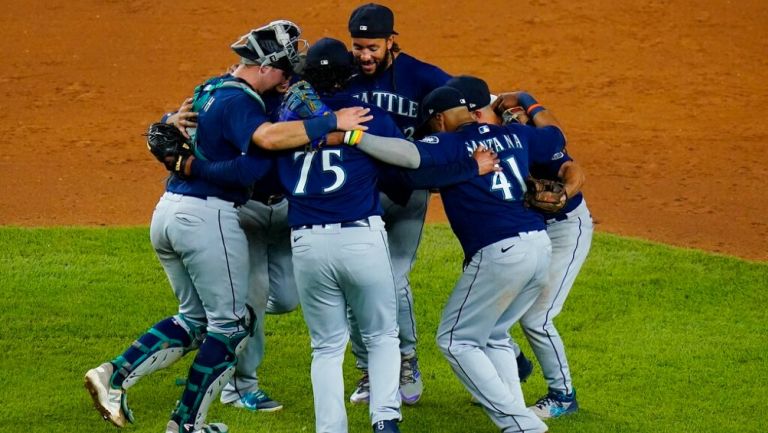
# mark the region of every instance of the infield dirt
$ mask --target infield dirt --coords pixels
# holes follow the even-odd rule
[[[585,191],[599,230],[768,261],[768,204],[761,188],[767,177],[768,124],[763,118],[768,100],[768,1],[629,0],[620,2],[559,0],[456,2],[432,1],[386,2],[395,12],[399,43],[405,51],[453,73],[483,76],[495,91],[526,89],[535,95],[565,124],[571,154],[588,170]],[[326,35],[347,41],[346,20],[358,1],[297,0],[290,3],[232,1],[217,3],[195,0],[174,3],[139,0],[24,1],[8,0],[0,13],[0,85],[1,184],[3,189],[0,224],[30,226],[69,225],[146,225],[163,186],[164,172],[147,151],[140,133],[164,111],[174,109],[200,81],[237,60],[228,47],[241,33],[276,18],[288,18],[298,23],[310,41]],[[430,220],[444,219],[439,201],[432,202]]]

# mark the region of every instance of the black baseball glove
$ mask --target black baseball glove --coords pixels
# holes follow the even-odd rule
[[[185,164],[189,158],[193,153],[192,149],[187,140],[182,134],[174,125],[163,123],[152,123],[145,134],[147,141],[147,147],[157,160],[164,164],[166,169],[183,177]]]

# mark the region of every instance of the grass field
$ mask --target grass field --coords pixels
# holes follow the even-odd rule
[[[551,432],[762,432],[768,429],[768,402],[762,392],[768,367],[768,263],[755,263],[597,233],[593,249],[558,322],[567,347],[581,408],[577,415],[549,422]],[[0,432],[110,432],[116,429],[100,419],[81,383],[86,370],[117,355],[152,324],[175,311],[175,300],[151,248],[146,228],[112,229],[0,229]],[[497,430],[480,409],[473,405],[435,346],[434,337],[442,306],[460,272],[461,252],[448,227],[434,224],[428,228],[412,278],[421,338],[420,357],[427,390],[418,406],[404,409],[403,432],[492,433]],[[260,373],[265,390],[285,404],[283,412],[256,415],[214,403],[208,419],[226,422],[233,433],[312,432],[314,427],[309,369],[310,358],[308,336],[299,312],[268,317],[267,359]],[[125,432],[161,432],[182,389],[174,385],[175,378],[185,376],[191,356],[131,388],[129,401],[138,421]],[[351,433],[370,431],[366,407],[348,407]],[[523,389],[530,404],[547,391],[538,368]],[[346,388],[351,391],[358,377],[347,355]]]

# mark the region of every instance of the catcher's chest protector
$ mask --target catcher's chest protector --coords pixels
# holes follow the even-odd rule
[[[215,91],[221,88],[239,88],[258,102],[261,107],[266,111],[266,107],[262,99],[259,94],[246,84],[229,77],[217,77],[197,86],[194,91],[193,100],[192,111],[197,112],[203,111],[209,104],[213,102],[212,96]],[[189,141],[194,153],[195,157],[204,160],[208,160],[198,148],[196,140],[197,136],[196,132],[196,128],[187,128],[187,132],[190,137]]]

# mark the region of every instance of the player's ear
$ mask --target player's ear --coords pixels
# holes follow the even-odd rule
[[[387,37],[385,41],[387,49],[387,50],[391,50],[394,44],[394,37],[395,36],[391,35]]]

